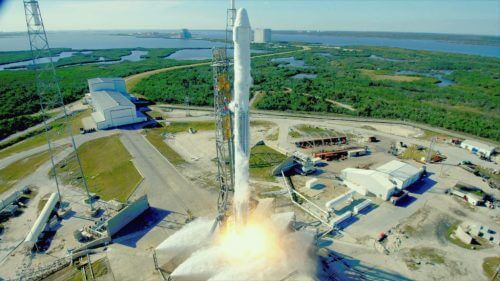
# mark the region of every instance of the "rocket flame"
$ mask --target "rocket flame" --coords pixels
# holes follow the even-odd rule
[[[258,223],[254,221],[250,221],[246,224],[237,226],[233,223],[227,225],[219,239],[219,244],[223,250],[225,259],[230,263],[237,264],[245,263],[247,261],[252,261],[256,259],[264,259],[269,260],[277,258],[279,255],[279,238],[275,231],[269,226],[263,223]]]

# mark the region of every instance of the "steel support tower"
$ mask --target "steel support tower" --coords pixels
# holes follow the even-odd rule
[[[87,183],[83,171],[72,131],[72,120],[69,118],[62,94],[60,89],[59,82],[52,59],[52,55],[47,38],[38,2],[37,0],[23,0],[24,6],[27,28],[35,75],[36,90],[39,101],[40,109],[43,116],[46,138],[52,166],[52,175],[55,181],[60,200],[62,198],[60,190],[61,178],[61,174],[60,169],[65,169],[76,168],[76,173],[71,174],[72,184],[77,185],[80,181],[85,189],[90,208],[93,209],[92,201],[89,192]],[[62,163],[56,165],[56,155],[59,150],[56,146],[55,141],[66,137],[70,138],[70,145],[73,151]],[[49,124],[49,120],[48,110],[59,108],[62,110],[62,117],[52,124]],[[49,58],[49,62],[43,63],[40,58]]]
[[[217,179],[219,183],[218,214],[214,227],[225,220],[229,206],[229,201],[230,194],[234,189],[234,170],[232,116],[229,106],[231,99],[231,85],[229,75],[229,61],[227,57],[227,52],[225,48],[215,48],[213,51],[213,60],[212,65],[213,73],[214,95],[214,105],[216,129],[216,141],[217,163],[218,170]]]
[[[216,128],[216,141],[217,163],[218,171],[217,176],[217,180],[219,184],[219,193],[217,205],[218,209],[218,213],[212,231],[227,218],[229,207],[231,194],[234,190],[234,166],[233,123],[232,114],[229,108],[229,104],[232,100],[232,90],[229,68],[231,64],[227,55],[228,47],[230,40],[230,32],[234,24],[236,12],[234,0],[231,0],[231,4],[227,12],[225,39],[225,48],[214,48],[212,54],[213,85],[214,93],[214,108]]]

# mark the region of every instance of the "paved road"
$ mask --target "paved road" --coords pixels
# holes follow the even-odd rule
[[[44,127],[44,123],[43,122],[36,125],[8,136],[0,141],[0,143],[8,142],[9,141],[28,133],[33,131]],[[76,101],[66,106],[68,115],[74,112],[74,111],[81,110],[86,108],[85,106],[81,106],[81,102],[80,101]],[[48,124],[64,116],[64,112],[61,112],[48,119],[47,120]],[[56,112],[60,110],[60,108],[55,109],[51,110],[48,113]]]
[[[144,180],[140,187],[147,193],[152,206],[185,214],[188,208],[196,216],[207,216],[215,214],[217,196],[199,187],[194,186],[191,182],[187,181],[169,161],[165,158],[137,131],[124,131],[121,138],[122,142],[132,156],[134,164],[143,176]]]

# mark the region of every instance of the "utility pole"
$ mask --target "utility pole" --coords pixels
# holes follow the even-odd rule
[[[40,108],[44,121],[45,133],[52,166],[52,174],[54,178],[60,203],[62,199],[60,188],[61,180],[61,172],[58,172],[58,168],[55,157],[57,152],[55,145],[55,141],[66,136],[70,138],[72,150],[72,154],[58,166],[69,169],[74,164],[69,161],[74,161],[77,175],[73,175],[77,181],[81,180],[86,192],[88,198],[90,209],[93,210],[92,199],[89,192],[87,183],[84,175],[73,134],[72,129],[72,123],[68,115],[52,59],[52,53],[50,49],[40,10],[39,5],[37,0],[23,0],[24,6],[27,28],[35,75],[36,92],[39,99]],[[63,115],[60,120],[62,131],[52,127],[48,122],[49,116],[46,110],[61,108]],[[39,58],[49,58],[49,63],[41,63]]]

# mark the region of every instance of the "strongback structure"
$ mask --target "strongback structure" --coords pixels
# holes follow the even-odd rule
[[[79,180],[85,189],[91,210],[93,208],[86,180],[84,176],[72,131],[72,127],[71,120],[68,115],[61,92],[58,79],[56,75],[55,68],[51,58],[52,56],[39,7],[38,1],[34,0],[23,0],[28,34],[35,74],[36,91],[39,99],[41,113],[43,114],[46,138],[47,138],[48,150],[51,158],[53,178],[54,178],[59,196],[59,200],[61,200],[60,187],[60,173],[57,169],[76,167],[76,174],[71,174],[72,184],[76,185]],[[60,164],[56,165],[55,155],[58,149],[55,148],[55,140],[60,139],[69,136],[72,149],[72,154],[64,160]],[[63,116],[52,124],[48,124],[48,116],[47,111],[56,108],[61,108]],[[40,63],[40,58],[48,58],[51,60],[47,63]]]
[[[216,128],[216,142],[217,162],[218,172],[217,177],[219,184],[218,211],[217,224],[224,220],[229,206],[229,198],[234,186],[234,170],[232,116],[228,106],[231,101],[231,84],[229,78],[229,61],[227,57],[227,53],[225,48],[217,48],[213,50],[213,61],[212,65],[213,71],[214,95],[214,105]]]
[[[232,114],[229,108],[229,104],[232,100],[230,73],[229,72],[230,61],[227,55],[230,33],[235,21],[236,13],[234,0],[231,0],[230,8],[227,11],[225,48],[214,48],[212,55],[213,84],[214,94],[214,106],[216,129],[216,141],[217,163],[218,171],[217,176],[217,180],[219,184],[218,209],[218,214],[212,231],[222,222],[226,219],[229,208],[231,194],[234,190],[234,160],[233,131],[232,127],[233,125]]]

